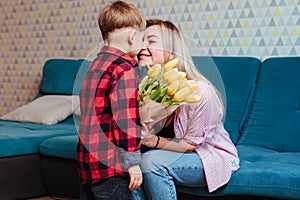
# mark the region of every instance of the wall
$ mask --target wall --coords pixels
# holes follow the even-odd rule
[[[42,73],[42,67],[45,61],[50,58],[83,58],[102,41],[97,25],[97,16],[99,11],[108,0],[0,0],[0,81],[0,115],[16,108],[32,100],[37,93]],[[263,59],[272,56],[296,56],[300,54],[300,0],[202,0],[128,0],[139,8],[146,18],[160,18],[172,21],[181,29],[190,46],[193,55],[250,56],[258,57]]]

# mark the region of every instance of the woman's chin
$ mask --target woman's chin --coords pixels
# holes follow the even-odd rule
[[[144,66],[146,66],[146,64],[152,65],[153,63],[151,56],[143,55],[144,54],[140,54],[136,57],[138,58],[139,65]]]
[[[141,59],[140,59],[138,63],[139,63],[140,66],[146,66],[147,64],[152,65],[152,62],[150,61],[145,60]]]

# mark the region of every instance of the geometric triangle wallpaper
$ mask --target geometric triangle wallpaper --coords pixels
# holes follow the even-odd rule
[[[48,58],[83,58],[102,41],[97,22],[98,12],[109,0],[0,0],[0,7],[0,116],[32,100],[37,93],[41,78],[43,65]],[[185,0],[126,0],[139,8],[146,18],[160,18],[174,22],[183,33],[193,55],[238,56],[253,56],[263,59],[274,56],[300,56],[300,0]]]

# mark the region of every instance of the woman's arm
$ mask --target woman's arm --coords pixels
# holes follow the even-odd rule
[[[177,138],[172,139],[161,137],[156,135],[152,135],[148,137],[142,139],[142,144],[143,144],[149,147],[153,147],[161,149],[179,152],[192,152],[197,147],[188,143],[183,139],[175,139]]]

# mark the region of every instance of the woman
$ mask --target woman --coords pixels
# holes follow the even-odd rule
[[[197,70],[186,47],[182,36],[176,26],[170,22],[159,20],[148,20],[145,35],[144,46],[138,56],[139,62],[141,66],[148,64],[152,65],[156,63],[163,64],[176,57],[179,59],[178,70],[187,73],[187,78],[194,81],[198,86],[196,93],[203,97],[199,103],[181,105],[175,112],[173,124],[173,130],[175,134],[175,138],[171,139],[154,135],[148,136],[142,140],[142,144],[148,147],[156,147],[157,149],[148,151],[143,154],[141,166],[144,178],[143,187],[135,190],[133,195],[135,199],[143,199],[143,188],[149,199],[168,199],[173,200],[177,198],[175,184],[191,187],[207,186],[210,193],[214,191],[229,181],[233,172],[239,168],[239,160],[237,151],[222,123],[224,108],[221,97],[215,87],[202,75]]]

